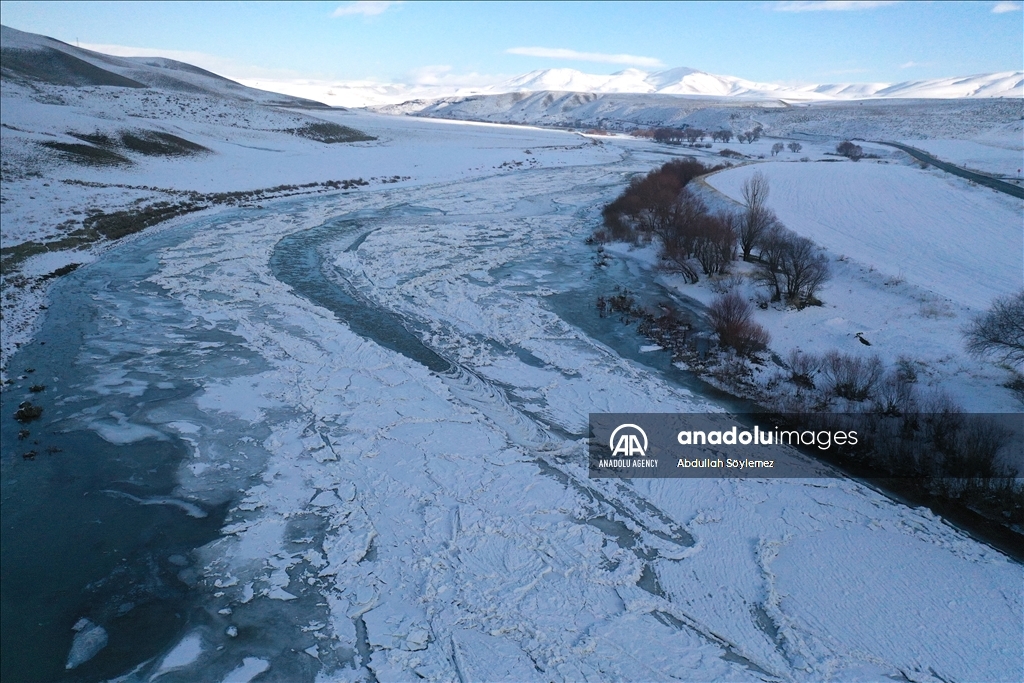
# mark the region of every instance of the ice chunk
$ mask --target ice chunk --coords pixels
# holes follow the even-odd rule
[[[66,670],[71,670],[90,660],[108,644],[108,635],[105,629],[86,618],[82,618],[71,628],[78,633],[74,637],[68,656],[66,664]]]
[[[154,677],[159,676],[167,672],[187,666],[197,660],[202,652],[202,637],[197,633],[192,633],[185,636],[163,659]]]
[[[241,665],[229,673],[222,683],[248,683],[254,678],[268,669],[270,665],[266,660],[254,657],[245,657]]]

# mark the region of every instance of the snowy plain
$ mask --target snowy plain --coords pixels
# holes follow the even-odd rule
[[[962,330],[973,317],[988,309],[993,300],[1024,288],[1024,236],[1021,201],[941,172],[899,162],[898,153],[888,160],[828,163],[771,162],[752,164],[708,176],[706,183],[735,201],[742,201],[742,183],[758,170],[768,178],[771,188],[769,204],[786,226],[822,246],[832,262],[833,278],[822,289],[823,307],[764,311],[757,319],[772,333],[774,350],[784,355],[793,349],[819,354],[834,349],[863,356],[878,355],[890,366],[901,358],[911,360],[920,371],[926,386],[946,392],[971,412],[1018,412],[1019,403],[1003,385],[1007,372],[963,353]],[[857,332],[871,342],[869,349],[858,343]],[[708,302],[714,294],[705,290],[703,298]]]
[[[325,146],[280,132],[313,115],[309,111],[106,88],[52,88],[50,104],[4,84],[4,158],[22,159],[31,173],[4,176],[4,242],[58,235],[54,227],[88,207],[121,207],[182,191],[236,190],[333,179],[409,177],[398,182],[207,210],[93,251],[41,255],[24,262],[23,272],[37,276],[72,260],[86,262],[51,300],[42,286],[4,309],[4,339],[31,340],[39,305],[80,305],[104,323],[89,331],[68,370],[55,429],[91,431],[115,448],[172,441],[185,447],[171,499],[182,517],[228,505],[221,537],[189,554],[193,618],[158,656],[133,664],[117,681],[271,681],[299,677],[312,681],[498,680],[1013,681],[1021,677],[1024,568],[924,509],[913,509],[857,482],[839,478],[779,480],[594,480],[584,467],[587,412],[721,412],[724,407],[571,323],[607,285],[585,240],[600,221],[600,208],[634,176],[686,151],[625,138],[586,137],[564,131],[317,110],[314,116],[373,134],[375,141]],[[1020,204],[909,165],[794,161],[766,164],[780,217],[844,260],[832,287],[858,288],[848,308],[766,312],[775,338],[800,343],[852,342],[853,328],[897,350],[903,337],[879,327],[878,310],[890,311],[904,336],[920,330],[949,356],[929,366],[950,387],[966,372],[982,388],[985,409],[1011,409],[995,368],[964,360],[951,339],[955,325],[1016,282],[1001,250],[1018,245],[1004,223],[1020,218]],[[893,263],[888,251],[844,241],[849,226],[822,221],[851,179],[863,200],[849,215],[873,215],[871,199],[891,183],[940,203],[875,226],[878,239],[909,224],[908,238],[927,254],[926,221],[970,220],[998,276],[951,286],[928,257]],[[76,131],[114,130],[139,119],[205,145],[214,153],[186,159],[137,159],[131,168],[82,168],[39,154],[35,141]],[[624,249],[613,256],[615,276],[631,286],[662,281],[643,253]],[[408,335],[395,340],[357,332],[353,312],[399,322]],[[751,165],[713,175],[708,184],[731,196]],[[819,203],[800,193],[811,174],[822,183]],[[807,143],[811,158],[823,158],[828,145]],[[4,390],[20,400],[27,386],[20,380]],[[281,255],[308,255],[311,263],[290,263]],[[145,277],[118,267],[145,263]],[[680,291],[701,299],[711,291],[700,287]],[[296,284],[312,273],[313,295]],[[742,149],[764,155],[769,140]],[[3,359],[20,370],[13,346]]]

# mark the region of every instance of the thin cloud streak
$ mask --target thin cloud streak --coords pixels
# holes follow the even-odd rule
[[[640,66],[655,68],[663,67],[664,63],[656,58],[624,54],[616,54],[581,52],[569,49],[534,47],[515,47],[505,50],[507,54],[557,59]]]
[[[383,13],[393,6],[401,4],[401,2],[386,1],[380,0],[358,0],[358,1],[343,5],[335,9],[331,16],[337,18],[337,17],[361,15],[366,17],[379,15]]]
[[[806,12],[829,11],[849,11],[868,10],[898,4],[898,0],[810,0],[806,1],[794,0],[775,3],[773,10],[783,12]]]
[[[1004,1],[1005,2],[999,2],[994,5],[991,11],[995,14],[1001,14],[1011,12],[1021,11],[1022,7],[1021,3]]]
[[[904,69],[922,67],[927,67],[934,66],[934,62],[921,62],[909,61],[899,65],[899,69]]]

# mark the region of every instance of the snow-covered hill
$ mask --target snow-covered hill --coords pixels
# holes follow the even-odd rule
[[[131,88],[153,88],[186,93],[210,95],[264,104],[324,108],[322,103],[288,95],[251,88],[187,63],[159,57],[116,57],[76,47],[48,37],[24,32],[5,26],[0,26],[0,48],[2,52],[2,74],[5,82],[26,83],[43,83],[60,86],[117,86]]]
[[[848,101],[825,101],[796,104],[782,100],[753,100],[744,98],[680,97],[662,94],[598,93],[542,91],[412,101],[377,108],[381,113],[414,115],[449,119],[580,128],[602,128],[614,131],[629,131],[637,128],[693,126],[705,130],[727,129],[738,135],[760,125],[766,135],[811,140],[834,140],[854,138],[885,140],[955,139],[964,140],[983,138],[990,145],[1007,149],[1020,149],[1020,130],[1010,125],[1024,116],[1024,100],[1018,98],[888,99]],[[1009,162],[1004,166],[1020,167]]]

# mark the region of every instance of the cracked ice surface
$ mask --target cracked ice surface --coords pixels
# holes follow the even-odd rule
[[[158,250],[159,269],[148,281],[185,309],[191,324],[234,340],[201,351],[259,361],[226,364],[221,376],[192,377],[202,391],[149,414],[149,423],[188,442],[193,453],[180,468],[180,496],[203,504],[235,500],[222,537],[200,550],[211,618],[222,627],[201,642],[222,642],[225,652],[196,655],[199,667],[220,658],[230,678],[285,671],[296,656],[317,680],[737,680],[1018,679],[1021,670],[1022,568],[933,518],[848,481],[588,480],[584,466],[582,434],[588,412],[721,410],[650,369],[630,362],[560,318],[547,295],[586,289],[591,253],[583,244],[601,203],[618,191],[623,173],[654,164],[582,148],[563,152],[573,165],[296,203],[230,217]],[[325,282],[345,289],[356,302],[396,317],[452,369],[440,373],[352,330],[335,315],[276,278],[269,262],[281,238],[334,222],[337,232],[320,244]],[[230,639],[248,629],[266,632],[243,649]],[[161,681],[189,675],[185,667],[166,672]]]

